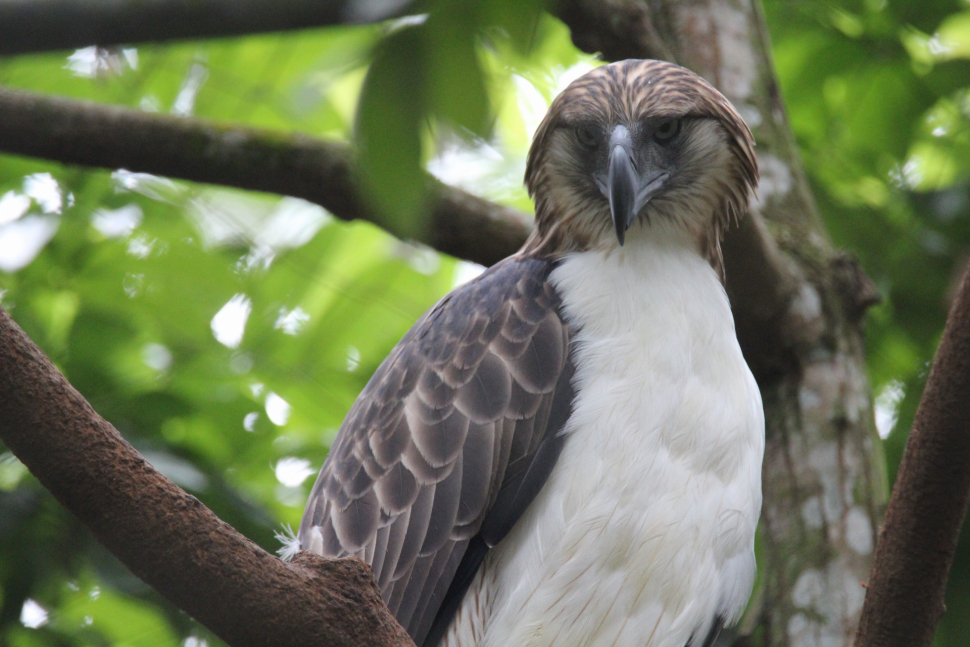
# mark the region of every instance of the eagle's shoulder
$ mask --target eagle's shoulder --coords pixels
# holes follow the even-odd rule
[[[454,578],[478,569],[465,556],[470,540],[492,544],[504,535],[538,491],[555,462],[562,441],[548,442],[563,425],[572,401],[568,352],[570,331],[560,315],[560,299],[549,279],[554,261],[514,255],[447,295],[417,322],[382,363],[349,412],[311,493],[299,534],[302,547],[327,556],[357,555],[370,563],[389,607],[420,645],[435,618]]]
[[[479,380],[498,379],[500,384],[480,384],[486,389],[497,385],[499,395],[505,392],[505,381],[492,375],[499,367],[494,360],[501,359],[512,374],[533,386],[545,388],[535,354],[526,355],[524,351],[532,343],[556,342],[555,319],[559,319],[560,297],[548,279],[555,265],[551,260],[512,256],[493,266],[474,279],[452,290],[415,323],[378,368],[350,410],[340,432],[353,429],[355,436],[374,431],[373,422],[385,423],[388,411],[396,409],[417,390],[422,404],[431,409],[449,411],[448,404],[455,404],[455,390],[466,386],[473,375]],[[500,408],[505,399],[492,396],[493,409]],[[377,410],[386,412],[382,419],[374,420]],[[492,417],[488,411],[478,411],[478,417]],[[472,404],[466,396],[461,402],[467,406]],[[538,328],[547,319],[545,331]],[[479,405],[488,409],[487,402]]]
[[[504,324],[509,323],[522,329],[517,336],[522,336],[528,328],[560,305],[561,300],[548,280],[555,263],[546,259],[512,256],[493,266],[471,281],[453,290],[434,306],[406,335],[399,346],[403,351],[411,339],[417,342],[411,349],[436,362],[447,362],[452,358],[458,344],[478,342],[494,338]]]

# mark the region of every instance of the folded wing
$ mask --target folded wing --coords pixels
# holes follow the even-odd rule
[[[311,493],[299,532],[301,547],[331,558],[355,555],[370,563],[386,603],[417,644],[437,645],[488,550],[504,537],[543,485],[557,459],[566,436],[559,433],[569,415],[573,397],[569,353],[570,330],[560,316],[558,295],[548,281],[552,261],[511,257],[448,295],[415,325],[381,365],[348,414]]]

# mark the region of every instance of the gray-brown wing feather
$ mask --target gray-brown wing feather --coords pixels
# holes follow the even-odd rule
[[[500,539],[538,491],[555,461],[561,441],[542,443],[559,432],[572,406],[569,391],[569,330],[560,317],[559,300],[548,279],[553,264],[547,260],[511,258],[493,267],[476,280],[452,292],[418,322],[381,365],[348,414],[311,493],[298,536],[303,548],[331,558],[355,555],[371,563],[382,594],[392,612],[420,646],[460,565],[470,541],[486,534],[489,545]],[[501,492],[503,510],[489,512]],[[542,463],[526,478],[534,460]]]

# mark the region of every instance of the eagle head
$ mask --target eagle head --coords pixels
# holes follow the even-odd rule
[[[526,248],[541,253],[557,253],[622,245],[635,229],[670,232],[689,237],[720,271],[720,240],[724,230],[747,210],[749,195],[757,185],[758,171],[751,132],[729,101],[701,77],[680,66],[656,60],[628,60],[596,68],[571,83],[554,101],[536,133],[528,157],[525,182],[536,205],[536,231]]]

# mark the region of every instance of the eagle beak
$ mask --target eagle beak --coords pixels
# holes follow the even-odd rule
[[[618,125],[614,130],[610,140],[610,158],[606,181],[597,183],[609,202],[618,242],[622,246],[625,240],[625,234],[644,206],[657,192],[670,174],[655,168],[641,174],[634,161],[632,136],[624,125]]]

